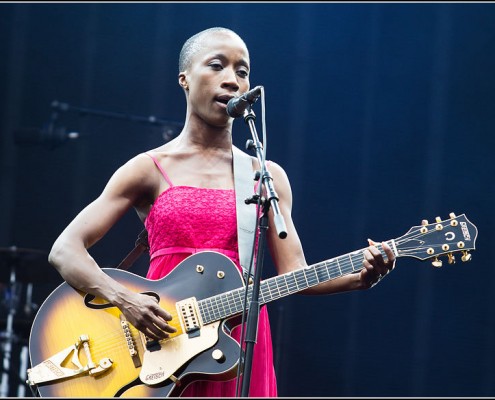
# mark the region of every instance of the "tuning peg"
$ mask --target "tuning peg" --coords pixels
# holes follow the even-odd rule
[[[451,264],[455,264],[455,258],[453,254],[452,253],[448,253],[448,263]]]
[[[467,252],[469,251],[462,251],[463,255],[462,255],[461,259],[463,262],[467,262],[471,260],[472,256],[472,255]]]
[[[435,257],[433,262],[432,263],[433,266],[437,268],[443,267],[442,266],[443,262],[442,261],[437,258],[439,257]]]
[[[437,216],[435,219],[436,222],[439,223],[442,221],[441,218],[442,217]]]
[[[428,231],[427,224],[428,226],[428,221],[424,219],[423,219],[421,223],[422,227],[420,230],[421,233],[426,234]]]
[[[455,219],[456,217],[455,213],[451,212],[449,215],[449,216],[451,219]]]

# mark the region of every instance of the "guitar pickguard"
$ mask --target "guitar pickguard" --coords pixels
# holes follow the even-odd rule
[[[142,382],[149,385],[155,385],[164,381],[171,377],[179,368],[198,354],[214,345],[218,340],[218,330],[220,322],[216,322],[200,328],[200,334],[192,337],[186,334],[180,335],[161,342],[159,350],[146,350],[143,357],[143,365],[139,376]]]

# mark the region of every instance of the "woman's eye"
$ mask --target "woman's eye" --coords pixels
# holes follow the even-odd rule
[[[223,68],[221,64],[219,63],[211,63],[210,66],[211,67],[216,70],[221,70]]]
[[[240,76],[246,78],[248,76],[248,72],[244,70],[239,70],[238,73]]]

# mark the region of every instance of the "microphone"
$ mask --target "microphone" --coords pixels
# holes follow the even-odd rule
[[[228,115],[232,117],[232,118],[236,118],[242,116],[245,110],[251,105],[256,102],[261,93],[262,86],[258,86],[254,88],[238,97],[230,99],[227,104],[226,110]]]

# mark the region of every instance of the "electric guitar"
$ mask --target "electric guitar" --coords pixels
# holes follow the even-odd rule
[[[239,324],[244,305],[245,286],[243,278],[235,264],[227,257],[217,252],[205,251],[186,258],[166,277],[153,281],[123,270],[104,268],[104,272],[131,290],[157,296],[160,306],[172,313],[173,318],[170,322],[178,331],[162,341],[152,341],[126,321],[120,310],[103,300],[77,290],[64,282],[51,293],[38,310],[32,325],[29,342],[31,368],[27,372],[27,382],[42,397],[158,397],[177,396],[194,380],[228,380],[236,377],[239,360],[239,344],[228,335],[233,327]],[[454,263],[454,253],[462,253],[461,261],[469,261],[471,257],[469,250],[474,250],[478,229],[463,215],[450,214],[450,218],[442,221],[438,216],[435,223],[414,226],[403,236],[387,241],[396,257],[412,257],[420,260],[433,259],[433,266],[442,266],[439,256],[447,255],[449,263]],[[330,280],[362,270],[363,249],[356,251],[262,281],[260,285],[259,303],[264,304]],[[251,283],[248,287],[248,300],[252,291]]]

